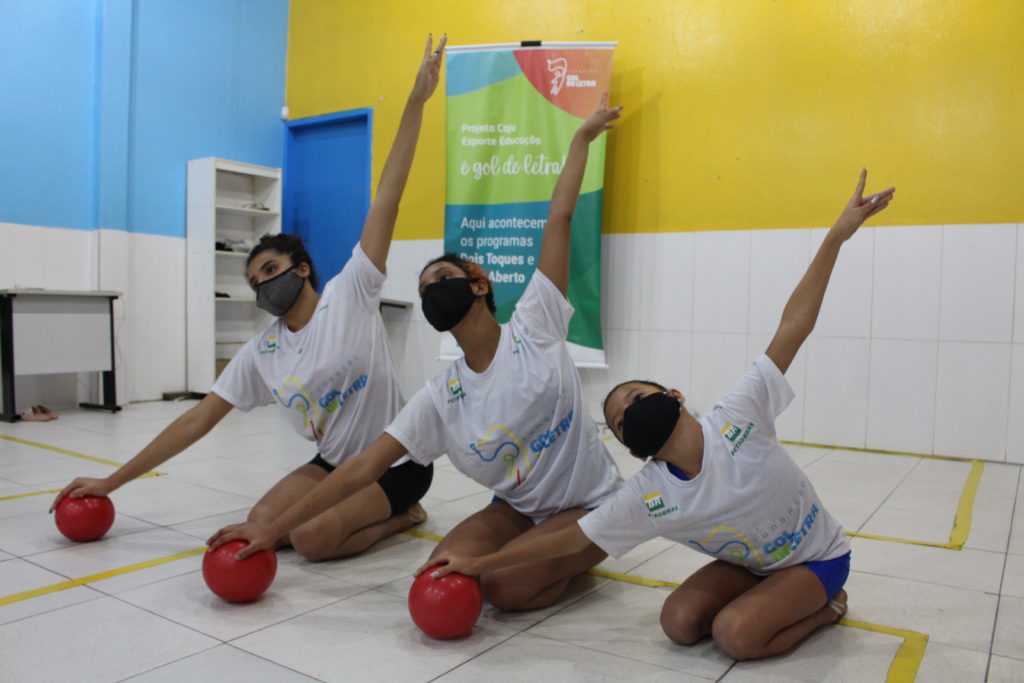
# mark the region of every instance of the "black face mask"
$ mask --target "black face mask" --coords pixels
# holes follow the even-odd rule
[[[279,274],[260,283],[256,286],[257,298],[257,306],[276,317],[282,316],[290,309],[297,299],[304,284],[304,280],[292,271],[298,264],[290,267]]]
[[[664,392],[660,392],[649,395],[627,407],[623,414],[623,443],[635,454],[644,457],[653,456],[662,449],[675,427],[680,417],[681,407],[679,400]]]
[[[470,285],[471,279],[467,278],[448,278],[425,286],[421,301],[422,311],[428,322],[437,330],[442,332],[450,330],[460,322],[468,312],[477,298]]]

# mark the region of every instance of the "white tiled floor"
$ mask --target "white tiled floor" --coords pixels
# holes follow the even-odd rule
[[[433,641],[418,631],[408,617],[405,600],[411,572],[428,554],[434,542],[401,534],[350,560],[312,564],[287,551],[279,553],[279,574],[268,594],[252,605],[229,605],[212,596],[202,582],[197,555],[0,606],[0,681],[305,681],[620,681],[884,681],[903,640],[887,633],[850,626],[826,627],[790,654],[767,661],[735,663],[708,641],[693,647],[675,646],[661,634],[657,615],[668,590],[590,576],[579,579],[563,603],[533,613],[509,614],[488,607],[470,637],[450,642]],[[60,537],[46,512],[53,494],[2,499],[62,487],[72,475],[105,475],[112,467],[32,445],[0,439],[0,603],[6,596],[193,550],[215,529],[241,518],[268,486],[313,454],[309,445],[289,433],[268,408],[232,415],[208,437],[160,469],[167,474],[134,482],[114,494],[118,520],[104,540],[76,545]],[[849,582],[850,620],[926,634],[929,638],[917,681],[1024,681],[1024,482],[1018,465],[986,464],[975,502],[971,532],[962,551],[863,538],[853,538],[854,569]],[[793,446],[788,447],[847,531],[946,543],[970,465],[959,462]],[[0,434],[121,462],[191,403],[151,403],[128,406],[121,414],[69,413],[54,423],[0,424]],[[431,516],[419,529],[440,536],[489,500],[489,494],[441,460],[425,503]],[[654,540],[601,567],[613,572],[678,582],[707,559],[665,540]],[[638,465],[618,450],[615,456],[627,477]]]

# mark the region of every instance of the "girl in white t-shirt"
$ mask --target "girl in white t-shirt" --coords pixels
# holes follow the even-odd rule
[[[676,643],[693,644],[709,635],[733,659],[762,658],[785,652],[822,626],[838,621],[846,612],[846,595],[842,588],[849,571],[849,544],[840,525],[828,514],[807,478],[778,442],[773,422],[794,396],[783,375],[815,323],[840,248],[867,218],[883,210],[893,197],[893,187],[864,199],[862,195],[867,172],[863,170],[855,194],[829,233],[785,307],[778,330],[766,351],[734,388],[711,412],[695,420],[683,407],[684,395],[652,382],[630,381],[613,388],[605,402],[605,417],[611,430],[638,458],[653,458],[603,506],[562,530],[527,546],[508,548],[484,557],[447,552],[435,557],[430,564],[447,563],[434,574],[440,576],[453,571],[474,575],[529,562],[577,554],[594,545],[617,558],[645,540],[662,536],[718,558],[691,575],[665,600],[660,621],[665,634]]]
[[[437,330],[451,330],[465,355],[419,391],[375,443],[328,478],[305,499],[268,526],[250,525],[226,528],[210,539],[212,547],[234,538],[248,538],[252,544],[238,554],[243,557],[350,494],[406,454],[423,466],[446,453],[455,467],[494,492],[494,501],[452,529],[433,554],[483,555],[502,548],[524,546],[568,526],[612,495],[623,482],[582,402],[582,386],[565,341],[573,308],[566,299],[571,218],[580,190],[590,143],[620,115],[621,107],[606,110],[606,95],[598,111],[580,127],[570,146],[565,165],[553,193],[537,267],[508,324],[497,323],[490,283],[478,266],[450,255],[431,261],[421,273],[419,286],[424,315]],[[562,596],[570,579],[597,564],[606,553],[591,545],[558,561],[541,561],[484,574],[480,580],[486,598],[499,609],[536,609],[554,603]]]
[[[258,405],[276,401],[296,432],[317,444],[317,456],[282,479],[261,498],[247,516],[250,521],[272,520],[302,497],[344,461],[368,447],[403,406],[379,305],[386,264],[401,197],[409,174],[422,121],[423,108],[438,84],[445,37],[434,52],[430,37],[390,153],[381,174],[377,195],[366,217],[361,239],[342,271],[325,285],[322,295],[316,293],[316,277],[311,260],[300,239],[289,235],[266,236],[250,253],[245,270],[260,307],[276,317],[273,323],[249,341],[232,359],[206,397],[170,425],[136,456],[106,479],[77,478],[60,492],[53,506],[64,496],[106,495],[173,457],[205,435],[233,408],[247,411]],[[433,468],[402,460],[362,484],[352,496],[272,540],[274,547],[290,545],[306,558],[314,561],[359,553],[386,537],[425,519],[425,512],[418,502],[430,485]]]

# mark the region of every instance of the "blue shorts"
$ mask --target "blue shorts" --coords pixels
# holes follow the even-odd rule
[[[806,562],[802,565],[813,571],[825,588],[826,598],[830,600],[842,589],[849,575],[850,567],[851,551],[843,555],[830,560]]]

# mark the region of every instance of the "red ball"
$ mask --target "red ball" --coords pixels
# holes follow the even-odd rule
[[[273,550],[265,549],[257,552],[241,561],[235,559],[235,554],[248,545],[247,541],[237,540],[225,543],[214,550],[208,550],[203,559],[202,569],[204,580],[212,592],[228,602],[246,602],[254,600],[264,593],[274,580],[277,567],[276,555]]]
[[[115,508],[109,497],[83,496],[76,499],[66,495],[55,508],[55,522],[58,529],[64,536],[74,541],[92,541],[101,538],[111,527],[115,518]]]
[[[411,617],[418,627],[430,636],[440,639],[452,639],[468,634],[476,623],[482,611],[482,596],[478,583],[471,578],[459,573],[452,573],[436,579],[432,576],[435,567],[421,573],[412,584],[408,599],[408,604]]]

